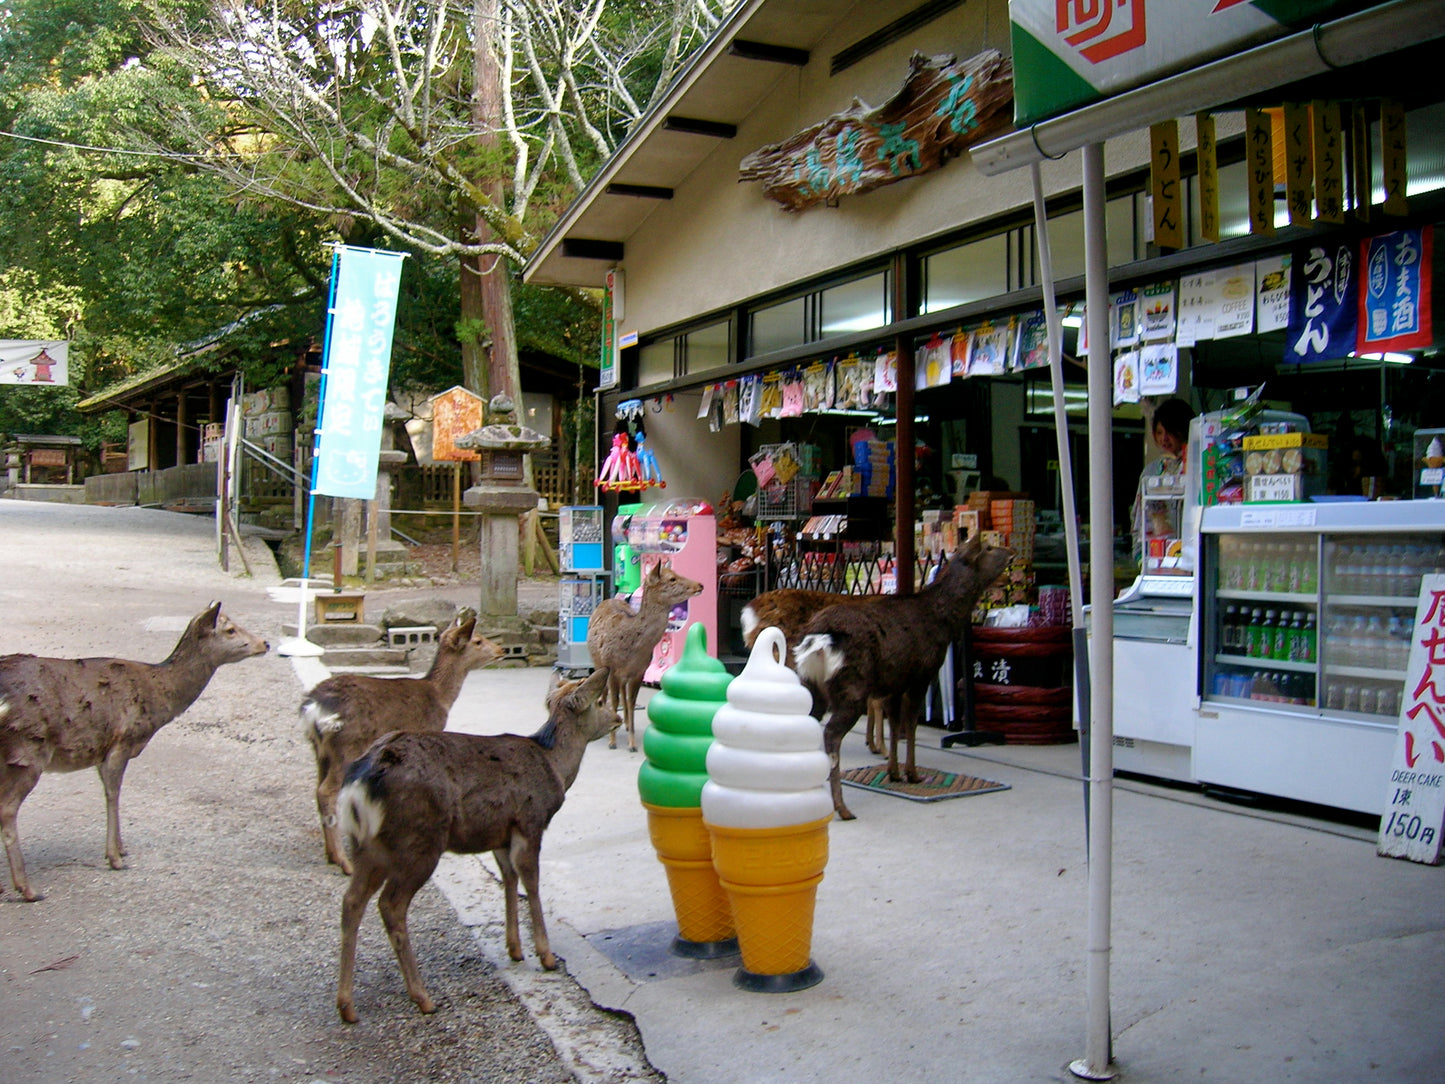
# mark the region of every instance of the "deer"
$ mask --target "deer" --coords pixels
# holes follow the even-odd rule
[[[622,599],[607,599],[597,605],[589,621],[587,643],[592,664],[609,670],[608,699],[613,711],[621,711],[627,734],[629,751],[637,752],[634,724],[635,705],[641,684],[656,645],[664,633],[672,608],[700,593],[703,585],[660,563],[652,568],[643,582],[640,609],[636,612]],[[616,748],[616,733],[609,736],[608,748]]]
[[[353,871],[343,899],[341,953],[337,1005],[342,1021],[355,1024],[354,965],[358,926],[369,899],[380,890],[378,908],[412,1001],[424,1015],[437,1009],[423,984],[407,930],[407,914],[413,896],[430,877],[444,852],[471,854],[492,851],[504,884],[507,951],[513,961],[524,959],[518,926],[518,878],[526,889],[535,951],[542,969],[555,970],[559,961],[550,948],[538,887],[540,850],[544,832],[577,776],[586,747],[617,727],[616,713],[604,702],[609,673],[600,668],[584,681],[556,685],[546,697],[549,716],[544,726],[529,738],[511,734],[484,736],[455,733],[392,733],[380,738],[350,767],[338,800],[338,822],[351,850]]]
[[[220,614],[221,602],[214,602],[191,620],[168,658],[157,664],[106,657],[71,659],[19,654],[0,655],[0,824],[14,889],[28,903],[42,899],[27,878],[17,830],[17,812],[44,772],[69,772],[95,766],[102,782],[106,812],[106,857],[111,869],[124,869],[127,851],[121,839],[119,808],[120,789],[128,763],[142,752],[160,728],[174,720],[196,700],[220,666],[264,654],[270,645]]]
[[[824,719],[824,747],[832,762],[830,781],[835,810],[841,820],[856,819],[843,801],[839,762],[840,743],[865,710],[871,697],[885,700],[890,721],[889,778],[899,781],[898,744],[900,733],[907,738],[906,778],[911,782],[920,781],[915,762],[915,732],[930,682],[942,664],[949,645],[960,636],[984,590],[1003,572],[1014,554],[1005,547],[985,547],[977,535],[963,545],[931,584],[912,596],[885,596],[868,605],[844,604],[827,607],[810,619],[794,652],[796,672],[814,696],[814,714]]]
[[[349,876],[352,868],[341,844],[336,825],[336,800],[348,764],[360,757],[377,738],[390,731],[441,732],[468,673],[501,658],[504,651],[490,639],[475,633],[476,617],[452,623],[439,637],[435,656],[426,676],[393,678],[353,674],[332,675],[312,688],[300,705],[302,731],[314,751],[317,769],[316,799],[327,860]]]
[[[789,653],[784,659],[787,666],[794,668],[791,652],[799,643],[807,623],[813,615],[830,605],[865,602],[885,596],[873,595],[851,596],[832,592],[782,587],[757,596],[742,610],[741,623],[745,648],[751,651],[758,634],[765,627],[777,627],[783,634]],[[885,753],[883,704],[877,699],[869,699],[866,741],[868,749],[877,755]]]

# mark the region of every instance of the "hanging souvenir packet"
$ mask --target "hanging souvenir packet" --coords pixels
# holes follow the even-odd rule
[[[704,419],[709,416],[716,385],[706,385],[703,390],[699,409],[696,415],[697,419]]]
[[[892,393],[897,391],[897,358],[895,353],[891,351],[880,351],[875,360],[874,370],[873,391],[875,395],[883,393]]]
[[[964,378],[967,374],[967,364],[969,344],[969,334],[965,329],[961,328],[956,331],[949,341],[950,353],[950,372],[952,378]]]
[[[920,390],[945,384],[951,379],[951,368],[950,345],[937,333],[915,351],[915,389]]]
[[[1127,348],[1137,345],[1140,335],[1140,299],[1138,294],[1131,290],[1126,290],[1110,296],[1110,343],[1111,349]]]
[[[804,409],[811,412],[828,409],[830,404],[827,400],[832,398],[826,394],[826,386],[832,370],[822,362],[816,362],[803,370],[804,400]]]
[[[738,423],[740,419],[739,412],[739,381],[733,380],[724,383],[724,422],[729,425]]]
[[[779,417],[800,417],[803,412],[805,393],[803,378],[801,372],[795,369],[788,372],[784,377],[782,383],[782,390],[783,402],[779,413]]]
[[[835,367],[836,387],[834,397],[834,408],[848,410],[859,409],[861,401],[861,378],[863,365],[857,355],[850,355],[837,362]]]
[[[1140,396],[1138,366],[1139,356],[1136,350],[1118,354],[1114,363],[1114,381],[1113,402],[1115,406],[1126,403],[1138,403]]]
[[[782,404],[781,374],[774,372],[763,375],[762,381],[760,407],[761,417],[776,418],[780,416]]]
[[[776,480],[786,486],[798,473],[801,466],[789,450],[789,446],[784,446],[773,458],[773,464]]]
[[[761,416],[760,412],[761,382],[756,374],[745,375],[740,380],[739,403],[739,412],[740,420],[744,423],[756,426],[760,424]]]
[[[1047,321],[1044,312],[1038,311],[1019,318],[1012,365],[1013,369],[1020,370],[1047,367],[1049,362]]]
[[[759,451],[749,458],[749,462],[758,482],[759,487],[764,487],[772,482],[776,474],[774,462],[767,451]]]
[[[720,431],[724,423],[724,389],[722,385],[713,385],[708,414],[708,423],[709,431],[715,433]]]
[[[966,368],[967,376],[1000,375],[1005,372],[1008,340],[1008,327],[985,323],[971,331],[969,358]]]

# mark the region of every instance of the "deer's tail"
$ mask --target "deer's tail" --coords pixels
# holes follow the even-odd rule
[[[844,656],[841,645],[832,633],[812,633],[803,637],[793,652],[798,675],[804,683],[817,687],[824,686],[843,664]]]
[[[347,848],[352,854],[374,839],[380,832],[384,818],[384,806],[381,800],[384,789],[384,779],[387,761],[373,749],[348,767],[343,786],[337,797],[337,827]]]

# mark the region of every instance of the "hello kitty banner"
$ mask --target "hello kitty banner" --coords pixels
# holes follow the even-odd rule
[[[43,386],[64,386],[69,384],[68,371],[68,343],[64,341],[22,340],[0,340],[0,384],[19,384]]]

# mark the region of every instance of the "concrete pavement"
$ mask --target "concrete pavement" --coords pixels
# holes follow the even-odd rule
[[[818,895],[812,954],[826,976],[821,985],[793,994],[744,993],[730,982],[739,961],[685,962],[667,951],[676,932],[665,875],[653,852],[635,785],[641,755],[594,744],[543,848],[542,890],[554,948],[598,1004],[634,1014],[653,1065],[679,1084],[773,1080],[838,1084],[902,1080],[1003,1082],[1073,1080],[1066,1065],[1084,1054],[1087,882],[1078,746],[986,747],[963,755],[938,748],[939,731],[920,727],[919,762],[1008,784],[1009,790],[925,804],[851,788],[846,796],[858,820],[830,825],[830,859]],[[1375,856],[1372,833],[1326,821],[1265,813],[1162,787],[1120,780],[1115,787],[1111,991],[1114,1050],[1121,1080],[1260,1082],[1418,1082],[1445,1079],[1445,1037],[1437,1011],[1445,985],[1445,871]],[[454,730],[530,733],[540,725],[547,670],[507,670],[472,674],[451,716]],[[451,859],[438,879],[464,917],[501,906],[489,859]],[[872,763],[859,730],[844,744],[844,767]],[[528,942],[528,960],[503,967],[537,973]]]

